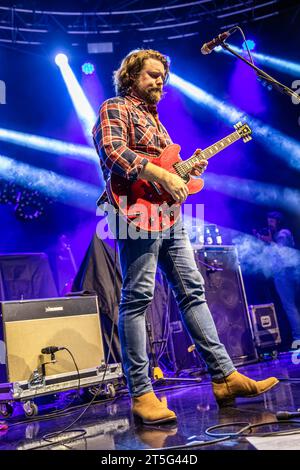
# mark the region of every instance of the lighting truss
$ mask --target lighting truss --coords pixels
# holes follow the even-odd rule
[[[164,2],[154,1],[149,2],[115,1],[112,8],[111,1],[105,0],[100,3],[99,7],[89,11],[55,11],[52,7],[52,2],[40,2],[41,8],[32,9],[25,6],[29,4],[24,1],[24,7],[18,3],[18,7],[10,7],[0,6],[0,43],[11,43],[30,46],[39,46],[47,44],[50,34],[55,29],[65,33],[72,45],[79,45],[106,41],[119,43],[123,41],[124,37],[146,42],[154,39],[168,39],[183,38],[198,34],[204,25],[211,23],[216,30],[227,27],[229,23],[239,24],[277,15],[286,10],[292,10],[297,7],[289,0],[247,0],[243,3],[239,0],[196,0],[192,1],[170,0]]]

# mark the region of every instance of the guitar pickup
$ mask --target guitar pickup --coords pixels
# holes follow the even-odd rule
[[[154,188],[158,194],[158,195],[162,195],[163,193],[159,186],[160,185],[158,185],[154,182],[150,182],[150,183]]]

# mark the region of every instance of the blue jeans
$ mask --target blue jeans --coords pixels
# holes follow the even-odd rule
[[[205,361],[212,378],[218,379],[228,375],[235,370],[234,366],[223,344],[221,344],[209,309],[205,297],[204,280],[197,268],[192,248],[187,234],[180,218],[171,230],[170,236],[167,240],[162,234],[158,234],[156,239],[118,239],[119,254],[123,281],[119,314],[119,331],[124,369],[127,379],[129,390],[131,396],[139,396],[152,390],[151,380],[148,375],[149,369],[149,361],[146,348],[145,312],[153,297],[157,264],[162,270],[171,286],[175,295],[183,321],[195,343],[196,348]]]

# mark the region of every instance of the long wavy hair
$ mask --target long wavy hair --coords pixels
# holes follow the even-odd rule
[[[166,83],[169,77],[170,62],[168,57],[157,51],[149,49],[145,50],[143,49],[139,49],[130,52],[123,60],[121,64],[119,69],[114,72],[113,78],[116,94],[120,96],[124,96],[130,93],[133,84],[137,78],[143,67],[144,63],[147,59],[155,59],[159,61],[163,64],[165,71],[164,83]]]

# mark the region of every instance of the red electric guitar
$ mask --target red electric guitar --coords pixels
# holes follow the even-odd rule
[[[150,232],[158,232],[163,231],[171,227],[176,221],[180,214],[180,203],[176,203],[172,197],[160,184],[140,179],[131,183],[126,179],[114,174],[112,174],[106,188],[110,202],[119,210],[120,214],[126,218],[128,223],[133,224],[136,231],[143,230]],[[248,124],[243,124],[239,122],[234,125],[236,131],[212,145],[203,150],[197,155],[195,154],[187,160],[182,161],[179,155],[181,148],[178,144],[172,144],[166,147],[159,157],[147,157],[150,162],[180,176],[186,182],[190,195],[198,192],[204,187],[204,181],[200,178],[193,177],[190,173],[196,163],[202,159],[208,159],[238,140],[242,138],[244,142],[251,140],[251,130]]]

